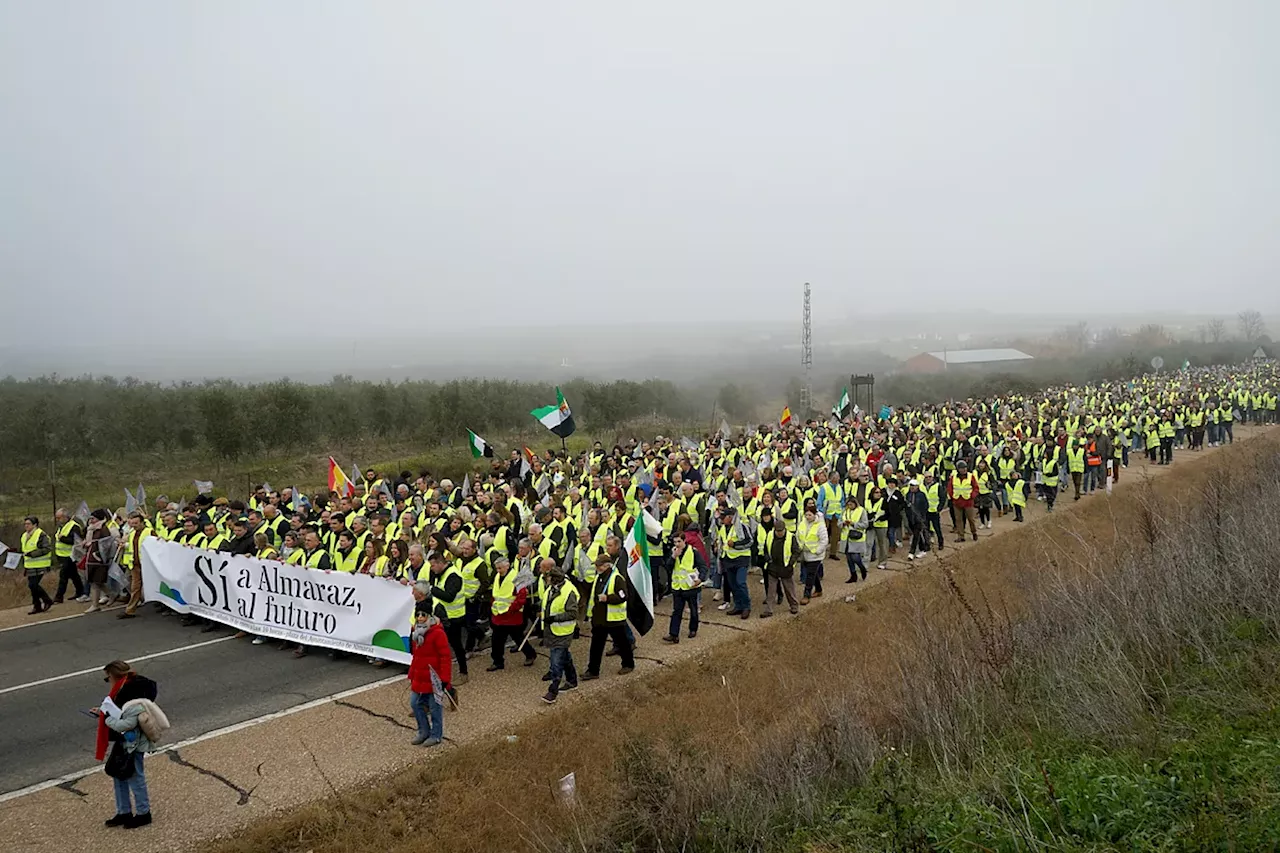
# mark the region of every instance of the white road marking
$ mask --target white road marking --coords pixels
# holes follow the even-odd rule
[[[255,727],[264,723],[318,707],[384,686],[405,681],[405,675],[397,675],[340,692],[215,730],[175,743],[163,746],[150,755],[156,755],[185,748],[207,740]],[[102,770],[101,764],[28,786],[24,788],[0,794],[0,803],[11,801],[34,793],[81,779]]]
[[[0,633],[47,624],[90,615],[82,611],[64,616],[56,617],[23,624],[0,628]],[[99,612],[108,612],[124,608],[125,604],[119,604],[102,608]]]
[[[92,673],[102,673],[102,665],[95,667],[51,677],[23,684],[0,689],[0,695],[6,694]],[[232,640],[235,636],[225,636],[218,638],[146,655],[129,658],[131,664],[159,658]]]

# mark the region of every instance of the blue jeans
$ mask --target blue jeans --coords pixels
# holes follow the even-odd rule
[[[434,738],[443,739],[443,710],[431,692],[424,693],[410,692],[410,703],[418,728],[418,735],[427,738]]]
[[[721,558],[721,569],[728,581],[733,600],[733,609],[744,612],[751,610],[751,602],[747,582],[747,576],[749,565],[749,557],[737,557],[733,558]]]
[[[125,780],[113,779],[117,814],[127,814],[132,813],[137,815],[148,814],[150,810],[149,798],[144,770],[144,756],[142,752],[134,752],[133,756],[134,762],[134,773],[130,778]],[[130,801],[132,794],[132,806]]]
[[[709,565],[707,576],[702,579],[707,587],[718,589],[720,588],[720,577],[721,573],[719,556],[711,554],[708,561]]]
[[[673,590],[672,614],[669,628],[668,635],[675,638],[679,637],[684,611],[687,604],[690,612],[689,625],[690,634],[695,633],[699,626],[699,614],[700,592],[699,588],[690,590]]]
[[[560,683],[562,676],[568,685],[576,687],[578,682],[578,675],[569,647],[554,647],[550,650],[550,684],[549,691],[553,697],[560,691]]]

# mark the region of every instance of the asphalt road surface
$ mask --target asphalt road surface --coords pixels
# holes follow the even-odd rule
[[[99,705],[108,690],[100,667],[114,659],[128,660],[141,673],[159,682],[158,700],[173,724],[165,742],[173,743],[389,677],[403,667],[376,668],[356,656],[334,661],[322,650],[297,660],[274,641],[255,647],[246,639],[232,640],[233,630],[222,626],[209,633],[181,624],[179,615],[144,605],[135,620],[118,620],[114,611],[0,631],[0,795],[93,767],[96,721],[82,712]]]

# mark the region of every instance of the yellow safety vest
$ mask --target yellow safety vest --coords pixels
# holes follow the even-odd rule
[[[565,581],[559,585],[557,594],[553,597],[549,596],[545,597],[543,625],[549,625],[553,636],[563,637],[572,635],[575,625],[573,621],[565,621],[555,622],[551,621],[551,617],[561,615],[567,612],[570,601],[577,597],[577,591],[572,583]],[[514,570],[510,574],[515,575]]]
[[[864,531],[856,528],[856,525],[861,518],[865,511],[863,507],[850,500],[846,505],[841,518],[841,523],[845,530],[846,539],[850,541],[861,541],[864,536]]]
[[[671,587],[676,590],[690,590],[697,586],[698,576],[695,566],[695,553],[692,547],[686,546],[684,551],[673,565]]]
[[[1026,481],[1020,479],[1016,481],[1010,481],[1007,487],[1011,503],[1016,506],[1026,507],[1027,502],[1026,485]]]
[[[783,565],[791,565],[794,535],[789,533],[783,532],[784,540]],[[777,536],[776,531],[770,531],[765,538],[765,542],[766,564],[772,560],[772,548]]]
[[[30,556],[31,552],[37,549],[42,532],[42,528],[36,527],[29,532],[23,532],[21,539],[21,545],[24,555],[24,569],[47,569],[51,567],[52,561],[51,555],[47,553],[39,557]]]
[[[495,573],[492,584],[492,601],[491,612],[495,615],[505,614],[514,603],[517,593],[515,587],[516,578],[518,573],[513,569],[509,569],[504,577]]]
[[[305,551],[301,548],[295,548],[295,550],[291,552],[285,561],[287,564],[296,565],[301,564],[305,555]]]
[[[879,500],[875,500],[868,498],[866,508],[867,513],[875,518],[872,524],[873,528],[879,528],[883,529],[888,527],[888,518],[882,517],[881,512],[883,504],[883,498]]]
[[[483,558],[478,555],[459,566],[463,579],[463,597],[468,600],[472,599],[479,590],[480,581],[476,574],[477,569],[483,565]]]
[[[460,619],[465,615],[466,605],[466,597],[462,591],[454,600],[448,601],[435,597],[435,588],[442,590],[451,573],[461,576],[459,569],[452,565],[439,575],[439,584],[433,583],[433,596],[438,604],[444,608],[446,617],[450,620]]]
[[[733,533],[733,525],[728,525],[718,528],[717,535],[721,545],[721,553],[723,557],[730,559],[734,559],[750,555],[750,551],[746,549],[735,547]]]
[[[62,539],[69,536],[76,526],[76,521],[73,519],[68,521],[59,529],[57,541],[55,543],[55,555],[59,558],[71,558],[74,545],[68,543],[64,543]]]
[[[326,553],[323,548],[319,548],[309,555],[304,552],[304,557],[301,562],[308,568],[319,568],[321,559]]]
[[[973,484],[971,475],[966,475],[963,479],[953,475],[951,483],[952,487],[952,494],[955,499],[966,500],[972,497],[973,493]]]
[[[797,540],[801,543],[803,552],[816,553],[820,545],[821,531],[820,526],[823,522],[817,519],[811,524],[806,520],[801,521],[798,525],[796,533]]]
[[[334,568],[339,572],[348,573],[355,573],[358,569],[363,552],[357,547],[353,547],[348,554],[344,556],[340,550],[336,550],[333,555]]]
[[[616,569],[611,569],[604,589],[600,589],[599,582],[599,576],[593,587],[593,600],[600,595],[613,595],[621,578]],[[607,605],[607,621],[611,623],[625,622],[627,617],[627,606],[625,600],[620,603]]]
[[[934,513],[939,512],[942,500],[942,492],[943,484],[939,481],[935,480],[933,484],[922,487],[922,490],[926,496],[928,504],[928,513]]]

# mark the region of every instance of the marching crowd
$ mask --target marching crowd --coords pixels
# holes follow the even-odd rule
[[[363,573],[410,586],[417,605],[409,676],[420,744],[434,745],[442,736],[442,711],[469,676],[468,657],[488,648],[491,672],[504,669],[509,651],[534,666],[536,640],[550,651],[545,702],[600,674],[604,656],[618,656],[623,676],[633,670],[635,588],[627,575],[626,536],[641,522],[655,599],[673,599],[665,643],[697,637],[702,592],[708,589],[726,616],[767,618],[783,603],[793,615],[823,593],[827,562],[843,563],[852,585],[904,548],[909,562],[991,527],[993,515],[1023,522],[1028,503],[1043,503],[1049,513],[1069,493],[1074,501],[1117,483],[1135,453],[1158,465],[1173,464],[1174,454],[1232,442],[1235,423],[1276,423],[1278,374],[1275,361],[1243,366],[1204,368],[1113,383],[1054,388],[1035,395],[1014,394],[867,413],[836,409],[828,419],[749,428],[736,434],[726,426],[699,440],[665,437],[592,448],[578,455],[512,450],[509,460],[489,459],[458,482],[422,473],[366,471],[358,485],[309,498],[295,490],[258,488],[244,500],[199,495],[188,504],[157,498],[154,513],[96,510],[85,519],[58,512],[50,536],[35,517],[27,518],[22,546],[35,614],[73,594],[95,611],[117,595],[127,603],[119,618],[133,618],[142,602],[140,544],[148,536],[325,571]],[[583,633],[591,635],[586,665],[580,673],[569,650]],[[747,582],[751,569],[759,569],[765,586],[757,608]],[[57,560],[58,587],[52,598],[40,582]]]

